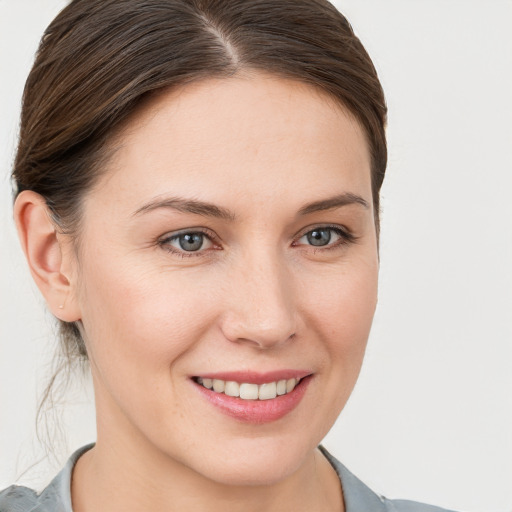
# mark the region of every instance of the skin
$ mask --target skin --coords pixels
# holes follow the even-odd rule
[[[74,511],[201,510],[285,511],[344,510],[338,476],[316,448],[344,407],[359,374],[377,300],[378,259],[367,144],[359,124],[327,95],[309,86],[259,73],[226,79],[207,80],[157,96],[130,120],[116,139],[117,148],[102,177],[85,198],[79,244],[55,230],[45,210],[44,201],[33,192],[23,192],[16,201],[15,214],[23,246],[34,277],[54,314],[63,320],[80,322],[90,358],[97,408],[97,446],[80,458],[73,475],[72,495]],[[257,425],[244,423],[222,413],[205,400],[190,377],[210,372],[237,370],[268,371],[283,369],[305,369],[313,375],[303,399],[293,411],[277,421]],[[210,203],[230,213],[225,218],[147,204],[177,197]],[[173,234],[202,231],[207,234],[200,250],[186,254]],[[349,194],[361,201],[303,213],[305,205]],[[332,237],[327,246],[313,246],[305,234],[321,227]]]

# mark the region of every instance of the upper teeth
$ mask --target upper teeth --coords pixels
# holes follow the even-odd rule
[[[266,383],[259,385],[251,383],[240,383],[233,381],[225,381],[218,379],[213,379],[197,377],[197,382],[207,388],[219,393],[223,393],[229,396],[242,398],[248,400],[263,400],[274,399],[279,395],[283,395],[292,391],[301,379],[295,378],[287,379]]]

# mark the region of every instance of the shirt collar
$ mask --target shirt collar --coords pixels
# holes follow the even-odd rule
[[[322,446],[318,446],[320,450],[330,463],[337,473],[341,483],[345,508],[345,512],[385,512],[388,510],[386,506],[384,498],[375,493],[354,475]]]

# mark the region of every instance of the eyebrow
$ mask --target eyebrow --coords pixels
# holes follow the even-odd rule
[[[352,193],[343,193],[330,198],[310,203],[302,207],[299,211],[299,215],[306,215],[317,212],[329,210],[349,205],[356,204],[368,209],[370,207],[367,201],[360,196]]]
[[[210,203],[197,200],[174,197],[160,199],[155,199],[138,208],[133,215],[135,216],[162,208],[170,208],[185,213],[189,213],[207,217],[213,217],[225,220],[234,221],[236,217],[234,213],[229,210]],[[333,197],[311,203],[304,206],[298,211],[298,215],[307,215],[312,213],[334,209],[349,205],[356,204],[369,210],[369,205],[367,201],[360,196],[352,193],[343,193]]]
[[[172,198],[158,199],[150,201],[135,211],[134,216],[149,212],[161,208],[171,208],[184,213],[190,213],[202,216],[220,218],[220,219],[233,221],[235,219],[235,215],[227,209],[206,202],[190,199],[185,199],[177,197],[170,197]]]

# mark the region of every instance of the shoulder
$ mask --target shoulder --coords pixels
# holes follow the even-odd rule
[[[21,512],[30,511],[37,505],[38,497],[34,490],[25,487],[13,485],[0,492],[0,512]]]
[[[91,444],[79,449],[71,456],[64,467],[60,472],[40,494],[29,488],[21,486],[13,485],[0,492],[0,512],[72,512],[71,501],[71,479],[72,471],[76,462],[80,456],[95,445]]]
[[[366,512],[370,510],[373,512],[455,512],[434,506],[407,500],[391,500],[377,494],[373,491],[354,475],[324,448],[320,446],[321,451],[331,464],[336,471],[340,479],[345,503],[346,512]]]
[[[386,511],[393,512],[455,512],[446,509],[435,506],[417,502],[406,500],[389,500],[383,497],[383,500],[386,505]]]
[[[40,494],[29,488],[21,486],[13,485],[0,492],[0,512],[71,512],[71,507],[66,506],[66,496],[60,492],[60,478],[59,476]]]

